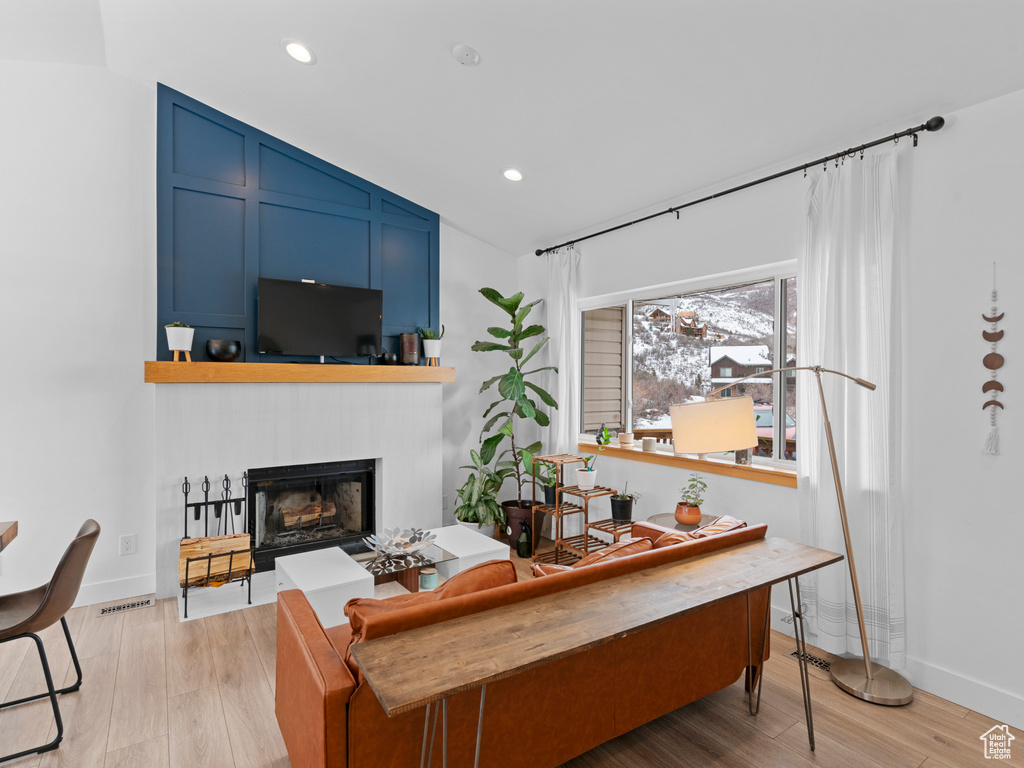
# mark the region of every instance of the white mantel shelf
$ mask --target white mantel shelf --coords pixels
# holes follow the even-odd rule
[[[145,382],[150,383],[288,383],[296,382],[313,383],[443,383],[456,381],[455,367],[437,366],[310,364],[250,363],[220,363],[145,361]]]

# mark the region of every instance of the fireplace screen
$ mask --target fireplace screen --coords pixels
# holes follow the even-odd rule
[[[266,570],[273,567],[273,558],[328,546],[349,545],[354,548],[361,548],[361,538],[374,533],[374,469],[372,460],[254,469],[249,469],[249,524],[254,536],[257,570]]]

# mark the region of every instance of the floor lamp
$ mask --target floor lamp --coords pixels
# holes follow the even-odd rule
[[[876,704],[895,706],[909,703],[913,698],[913,687],[905,678],[887,667],[871,661],[842,485],[831,426],[821,380],[821,373],[836,374],[870,390],[877,388],[872,382],[818,366],[780,368],[737,379],[711,393],[706,401],[670,406],[675,453],[700,454],[748,449],[757,443],[752,398],[731,398],[713,399],[716,394],[748,379],[792,371],[809,371],[815,373],[845,544],[863,654],[862,658],[839,659],[831,665],[831,677],[838,686],[849,694]]]

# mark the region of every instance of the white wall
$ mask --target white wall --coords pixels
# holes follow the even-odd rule
[[[1024,264],[1020,223],[1024,206],[1024,150],[1019,142],[1000,140],[1001,133],[1024,120],[1024,91],[947,116],[947,126],[915,154],[911,181],[910,282],[907,429],[909,461],[906,483],[907,621],[911,675],[920,686],[1024,728],[1024,664],[1020,660],[1021,638],[1024,634],[1024,571],[1021,554],[1024,532],[1019,476],[1024,457],[1024,343]],[[1005,386],[1006,411],[999,413],[1002,454],[994,458],[980,451],[990,429],[981,387],[990,375],[980,361],[991,350],[980,334],[990,327],[980,318],[991,309],[992,261],[998,261],[999,307],[1006,312],[999,351],[1007,359],[998,376]]]
[[[481,415],[494,399],[491,392],[479,395],[480,383],[500,373],[504,361],[496,353],[473,353],[470,348],[476,340],[488,338],[486,328],[493,325],[502,325],[502,313],[477,292],[483,287],[492,287],[507,296],[517,290],[516,261],[510,254],[487,244],[442,222],[440,236],[441,249],[440,318],[446,330],[443,342],[441,365],[456,366],[456,383],[443,385],[443,494],[446,500],[444,524],[455,522],[453,512],[457,502],[456,491],[465,481],[469,471],[458,467],[470,463],[470,449],[479,449],[479,434],[484,422]]]
[[[1019,220],[1024,206],[1024,147],[997,137],[1024,118],[1024,93],[1018,93],[950,115],[942,133],[922,137],[921,146],[909,155],[907,184],[912,202],[905,217],[911,299],[908,309],[906,450],[909,457],[905,479],[905,526],[909,676],[916,685],[1016,726],[1024,726],[1024,666],[1018,662],[1020,638],[1024,633],[1024,574],[1020,554],[1024,523],[1013,475],[1021,463],[1023,401],[1018,401],[1020,317],[1024,284]],[[803,248],[806,181],[797,174],[683,212],[582,243],[583,299],[799,257]],[[730,513],[769,524],[769,533],[799,540],[795,490],[713,475],[708,477],[707,514]],[[1000,413],[1003,455],[992,457],[980,453],[988,428],[980,387],[988,376],[980,361],[988,349],[980,334],[987,328],[979,316],[990,308],[991,260],[999,260],[1001,309],[1006,309],[1006,339],[999,350],[1008,358],[1000,377],[1006,386],[1006,413]],[[687,471],[601,457],[602,481],[645,493],[637,514],[642,517],[671,511]],[[521,283],[541,281],[539,259],[520,256]],[[788,595],[777,589],[773,601],[776,617],[788,611]]]
[[[150,592],[153,587],[153,389],[143,382],[142,360],[153,358],[155,159],[155,91],[99,67],[0,61],[0,93],[5,114],[0,159],[0,325],[6,330],[0,384],[0,463],[5,494],[0,518],[19,520],[19,538],[0,557],[4,593],[47,582],[63,550],[84,520],[93,516],[103,528],[79,597],[85,603]],[[139,554],[118,557],[118,535],[137,533]],[[40,541],[51,542],[46,548],[31,545]]]

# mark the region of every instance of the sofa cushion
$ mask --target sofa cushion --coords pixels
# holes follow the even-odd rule
[[[535,577],[540,577],[573,570],[571,566],[566,565],[562,565],[542,563],[534,563],[531,569]]]
[[[682,531],[672,531],[664,534],[654,541],[653,548],[656,549],[681,543],[694,540],[696,538],[690,533]]]
[[[517,576],[514,564],[509,560],[492,560],[472,567],[457,574],[432,591],[400,595],[385,599],[359,598],[349,600],[345,607],[345,613],[349,620],[351,635],[349,648],[343,649],[346,661],[353,670],[357,669],[349,650],[351,645],[367,640],[367,625],[376,616],[424,604],[469,594],[517,582]]]
[[[348,601],[345,607],[345,613],[349,620],[354,642],[359,640],[367,619],[379,614],[474,592],[516,582],[517,578],[514,566],[510,560],[492,560],[472,567],[455,575],[434,590],[395,596],[383,599],[367,598],[356,598]]]
[[[653,543],[651,539],[644,537],[623,541],[619,541],[586,556],[571,566],[576,569],[633,555],[652,549]]]
[[[690,536],[695,539],[704,538],[737,529],[746,527],[747,523],[731,516],[726,515],[718,518],[712,522],[691,532]]]

